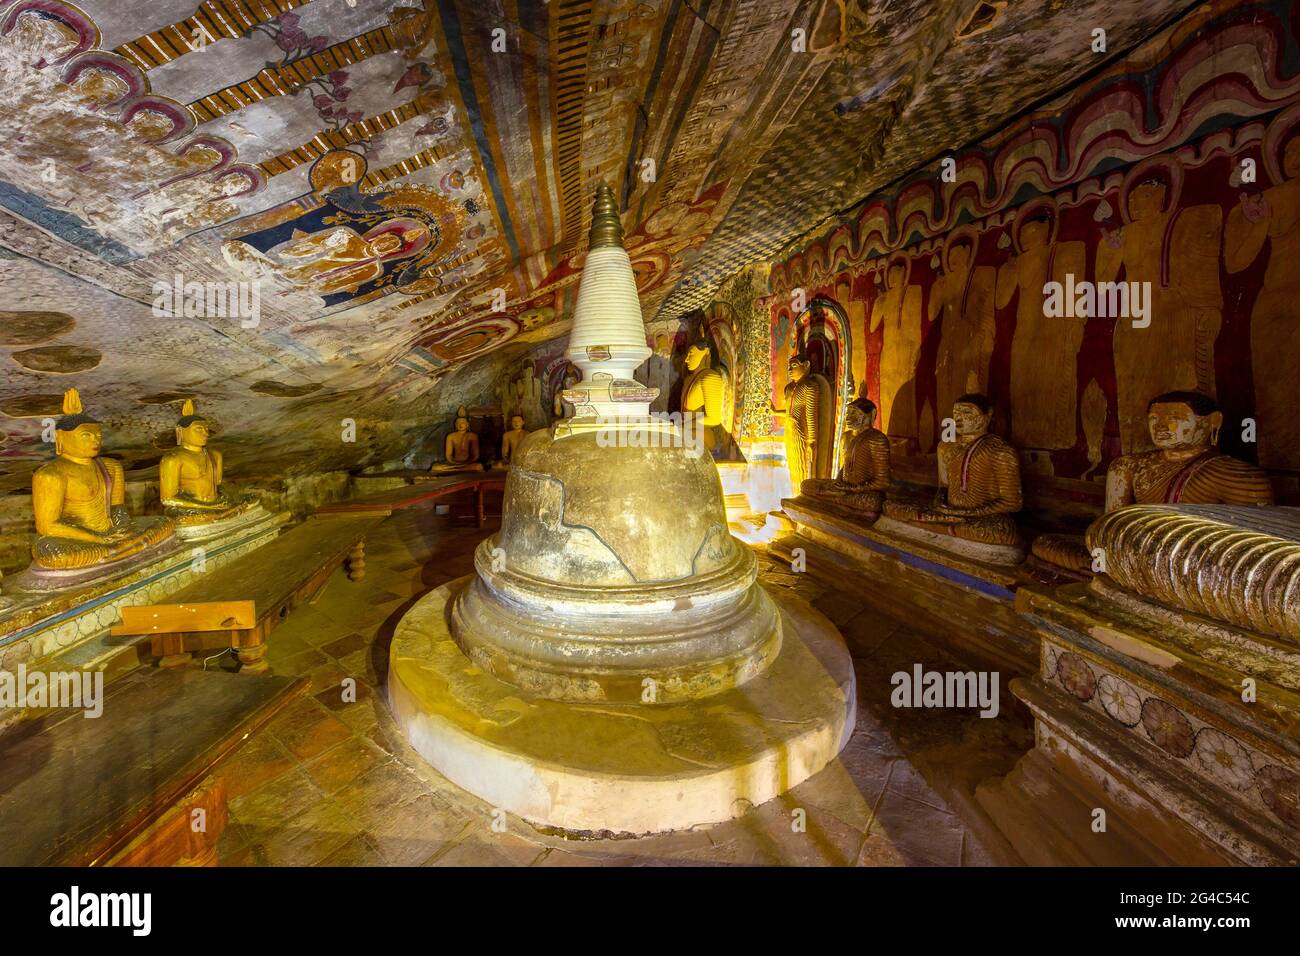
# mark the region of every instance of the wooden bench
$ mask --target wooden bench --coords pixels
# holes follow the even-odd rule
[[[328,521],[311,519],[285,532],[269,544],[205,576],[173,595],[170,606],[138,609],[129,622],[112,629],[113,637],[148,635],[152,653],[164,668],[184,666],[196,651],[230,648],[237,652],[242,672],[259,673],[269,669],[264,659],[270,632],[289,612],[315,596],[336,568],[344,564],[351,581],[364,577],[364,537],[383,518],[364,514]],[[252,606],[252,621],[244,609],[250,601]],[[223,614],[231,626],[221,626]],[[209,621],[217,610],[215,626]]]
[[[308,687],[308,679],[266,675],[251,679],[219,671],[138,669],[106,687],[100,716],[89,720],[81,710],[55,710],[22,722],[0,738],[0,866],[101,865],[210,865],[216,862],[216,846],[227,820],[224,786],[210,775],[216,767]]]
[[[423,505],[436,499],[472,489],[475,497],[475,515],[479,527],[483,527],[486,521],[484,502],[485,492],[491,490],[505,490],[506,472],[493,472],[456,474],[436,477],[414,476],[406,478],[411,484],[365,496],[322,506],[316,510],[316,517],[332,519],[365,515],[387,517],[396,511]]]

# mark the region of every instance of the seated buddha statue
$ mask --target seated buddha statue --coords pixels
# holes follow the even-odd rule
[[[208,524],[242,514],[257,506],[257,502],[251,499],[232,500],[223,490],[223,458],[221,452],[207,447],[210,435],[209,423],[196,413],[193,400],[186,400],[175,429],[177,448],[164,454],[159,465],[161,503],[167,516],[174,519],[179,528]]]
[[[32,498],[37,536],[32,549],[34,567],[59,571],[89,569],[135,556],[172,538],[175,524],[169,517],[156,521],[133,521],[125,506],[125,474],[120,462],[98,458],[102,441],[101,424],[84,412],[76,388],[65,392],[62,417],[56,422],[55,441],[56,459],[40,467],[33,475]]]
[[[888,499],[882,509],[886,516],[928,531],[982,544],[1016,547],[1020,544],[1020,533],[1013,516],[1023,506],[1019,458],[1015,447],[988,431],[993,413],[992,403],[982,394],[971,393],[959,397],[952,408],[955,440],[942,442],[937,450],[939,491],[931,505]]]
[[[844,424],[845,432],[842,464],[838,477],[831,479],[805,478],[800,489],[801,495],[822,499],[863,514],[874,520],[881,510],[885,491],[890,483],[890,451],[887,437],[874,427],[876,405],[868,399],[858,398],[847,406]]]
[[[1274,493],[1267,475],[1262,469],[1220,452],[1216,444],[1223,417],[1214,400],[1198,392],[1176,391],[1156,396],[1148,405],[1148,430],[1156,449],[1117,457],[1107,470],[1104,514],[1129,505],[1268,505],[1274,503]],[[1032,554],[1047,563],[1083,573],[1092,571],[1093,560],[1081,537],[1062,535],[1042,535],[1033,542]]]
[[[516,413],[510,417],[510,429],[504,435],[502,441],[500,463],[502,467],[508,468],[512,461],[514,453],[520,443],[529,434],[524,426],[525,420],[523,415]]]
[[[707,341],[701,338],[692,345],[685,356],[686,378],[682,390],[681,409],[684,414],[697,414],[701,416],[700,423],[704,428],[705,445],[715,459],[729,460],[738,457],[730,432],[734,415],[730,379],[725,369],[713,366],[711,350]]]
[[[478,436],[470,430],[467,410],[462,406],[458,409],[453,431],[449,433],[445,441],[443,462],[435,463],[430,470],[435,473],[442,473],[472,470],[480,470]]]

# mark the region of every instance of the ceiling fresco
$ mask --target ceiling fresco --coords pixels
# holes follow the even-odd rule
[[[956,0],[202,0],[0,0],[0,401],[0,491],[19,491],[50,451],[41,434],[62,390],[75,384],[106,427],[106,450],[145,476],[166,444],[181,400],[192,395],[220,426],[232,474],[357,467],[392,459],[460,402],[490,402],[500,370],[493,362],[564,335],[580,275],[592,186],[602,178],[619,194],[645,316],[663,323],[709,303],[728,275],[777,253],[864,197],[1090,75],[1190,6],[1165,0]],[[1094,29],[1106,30],[1108,52],[1093,52]],[[357,424],[356,441],[344,441],[346,419]]]

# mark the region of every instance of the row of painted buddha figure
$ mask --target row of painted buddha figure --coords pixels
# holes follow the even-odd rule
[[[207,447],[210,434],[209,422],[195,412],[193,401],[186,401],[175,429],[177,446],[162,457],[159,467],[160,498],[164,513],[161,518],[133,519],[125,506],[125,474],[121,462],[101,457],[102,424],[85,412],[76,389],[65,392],[62,417],[55,422],[55,459],[39,468],[33,475],[32,500],[37,536],[32,548],[33,568],[55,571],[75,571],[114,564],[160,546],[171,539],[179,528],[195,528],[234,518],[258,506],[257,501],[229,498],[223,489],[223,460],[220,452]]]
[[[800,495],[829,501],[874,521],[880,514],[913,527],[983,545],[1017,548],[1023,540],[1014,516],[1024,504],[1017,449],[988,430],[994,411],[986,396],[969,393],[958,398],[952,410],[954,440],[941,443],[938,450],[938,492],[931,502],[886,494],[891,484],[888,438],[874,426],[875,405],[862,397],[851,403],[846,412],[842,465],[837,479],[804,479]],[[1223,416],[1212,399],[1197,392],[1176,391],[1154,397],[1148,405],[1148,427],[1154,450],[1120,456],[1110,464],[1106,479],[1105,510],[1109,512],[1131,504],[1268,505],[1274,502],[1273,488],[1264,470],[1220,452],[1217,443]],[[1047,564],[1080,572],[1090,571],[1091,558],[1080,537],[1044,534],[1033,541],[1033,555]]]

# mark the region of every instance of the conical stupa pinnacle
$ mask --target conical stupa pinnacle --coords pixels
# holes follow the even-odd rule
[[[615,198],[612,189],[602,180],[597,184],[593,212],[592,222],[589,233],[589,248],[593,249],[610,246],[621,246],[624,233]]]
[[[578,417],[620,418],[649,415],[648,394],[652,400],[655,392],[634,381],[634,371],[650,354],[631,260],[622,245],[623,232],[613,191],[603,181],[596,188],[590,237],[577,296],[566,355],[583,373],[582,381],[574,387],[572,400],[579,409]]]

